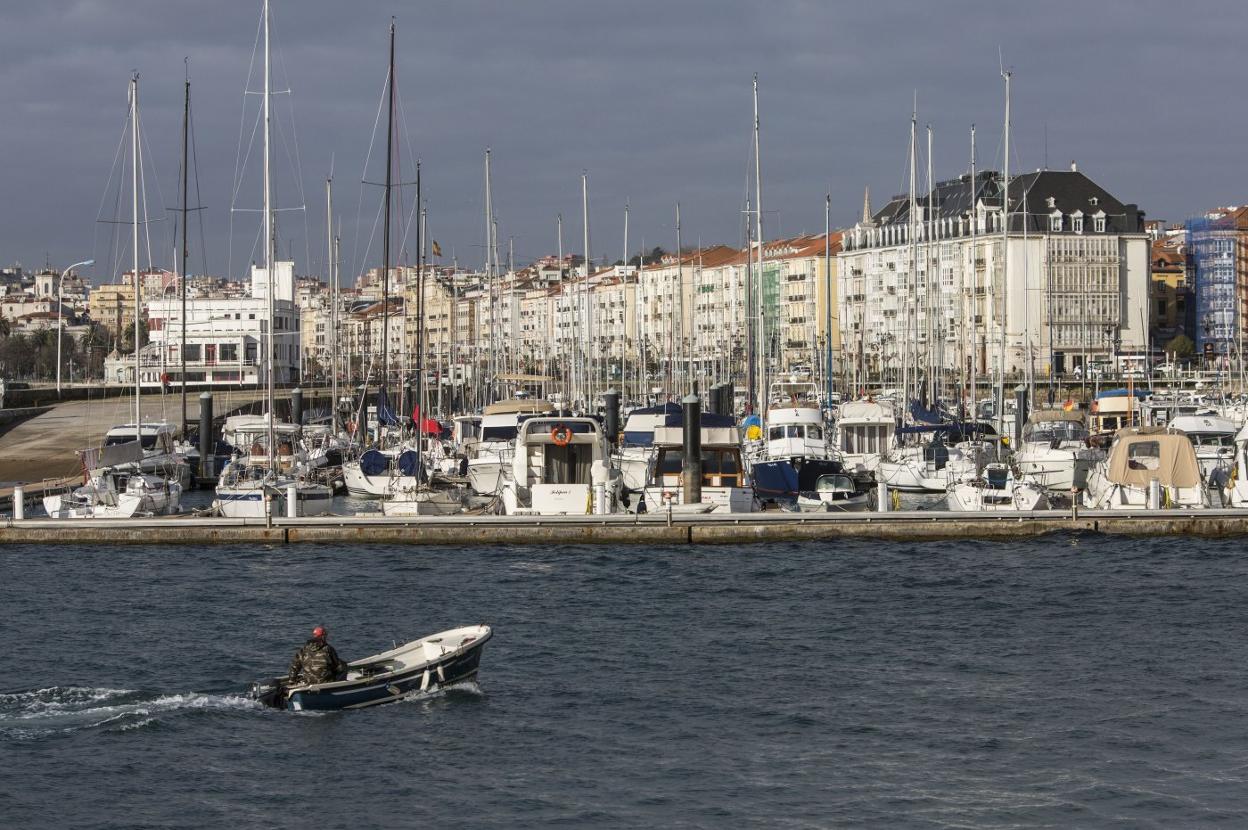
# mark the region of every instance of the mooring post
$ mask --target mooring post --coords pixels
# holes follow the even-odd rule
[[[213,422],[213,395],[209,392],[202,392],[199,397],[199,439],[200,469],[196,472],[201,483],[215,479],[217,472],[215,468],[215,443],[212,426]]]
[[[605,408],[604,427],[607,437],[612,446],[616,445],[619,439],[620,431],[620,393],[614,389],[608,389],[603,395]]]
[[[291,421],[297,426],[301,426],[303,422],[303,394],[301,388],[297,387],[291,391]]]
[[[890,508],[888,487],[886,481],[880,480],[877,483],[876,494],[877,498],[876,511],[881,513],[888,512]]]
[[[13,487],[12,498],[12,517],[14,521],[20,521],[24,519],[24,489],[21,485]]]
[[[682,399],[683,415],[683,452],[682,487],[684,504],[700,504],[702,500],[702,469],[701,446],[700,400],[697,395],[691,394]]]

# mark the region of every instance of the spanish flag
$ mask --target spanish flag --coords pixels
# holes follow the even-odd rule
[[[1076,402],[1072,399],[1068,398],[1063,405],[1063,410],[1068,412],[1070,411],[1074,411],[1076,407]]]
[[[432,243],[432,249],[434,257],[442,257],[442,251],[440,245],[435,239]]]

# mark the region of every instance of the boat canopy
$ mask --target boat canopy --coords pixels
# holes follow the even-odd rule
[[[1140,427],[1119,430],[1108,460],[1108,478],[1115,484],[1146,489],[1152,479],[1157,479],[1162,486],[1174,488],[1191,488],[1200,485],[1200,470],[1194,449],[1184,433],[1164,428]]]
[[[486,405],[483,410],[483,415],[518,414],[539,414],[552,411],[554,407],[549,401],[534,399],[509,399]]]
[[[1027,420],[1030,425],[1045,422],[1077,422],[1081,423],[1085,422],[1086,413],[1079,410],[1049,409],[1037,409],[1032,412]]]
[[[1146,389],[1141,389],[1137,388],[1132,391],[1124,388],[1104,390],[1096,394],[1097,399],[1113,398],[1133,396],[1138,400],[1142,400],[1148,397],[1151,393]]]

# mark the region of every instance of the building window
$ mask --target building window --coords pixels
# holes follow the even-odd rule
[[[1071,228],[1073,232],[1081,234],[1083,231],[1083,217],[1079,215],[1072,216]]]
[[[237,344],[233,343],[224,343],[219,345],[219,359],[224,362],[233,362],[237,360],[238,350]]]
[[[1059,211],[1050,215],[1050,232],[1060,232],[1062,229],[1062,215]]]
[[[1106,221],[1103,215],[1094,216],[1094,231],[1098,233],[1104,233],[1106,228]]]

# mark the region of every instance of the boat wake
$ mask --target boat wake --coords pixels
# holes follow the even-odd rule
[[[33,740],[91,730],[122,732],[156,726],[176,716],[192,712],[214,711],[261,710],[257,703],[243,696],[197,693],[165,694],[119,689],[66,686],[0,693],[0,739]]]

